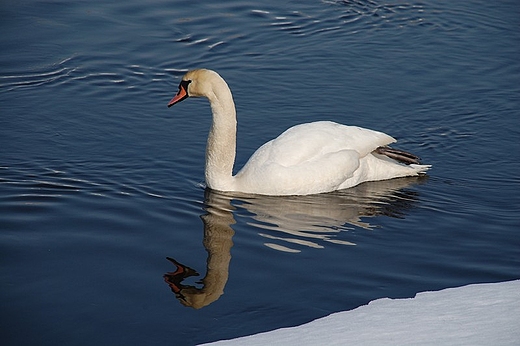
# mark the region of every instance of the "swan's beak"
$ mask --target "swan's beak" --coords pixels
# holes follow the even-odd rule
[[[181,82],[181,83],[179,86],[179,90],[177,94],[172,98],[168,104],[168,107],[170,107],[179,102],[185,99],[189,96],[187,92],[187,83],[185,83]]]

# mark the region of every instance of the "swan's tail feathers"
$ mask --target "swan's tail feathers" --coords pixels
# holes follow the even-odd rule
[[[404,164],[411,165],[420,165],[420,159],[419,157],[408,152],[397,149],[392,148],[388,146],[382,146],[377,148],[374,152],[381,155],[384,155],[392,159]]]
[[[418,174],[427,173],[425,172],[431,168],[431,165],[425,165],[413,164],[408,165],[415,170]]]

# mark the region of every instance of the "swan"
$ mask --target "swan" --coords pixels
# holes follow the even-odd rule
[[[224,79],[217,72],[206,69],[196,69],[186,73],[179,84],[178,91],[168,104],[168,108],[189,97],[205,97],[209,100],[213,118],[207,141],[206,154],[205,179],[207,186],[212,190],[268,195],[303,195],[323,193],[352,187],[366,181],[375,181],[407,176],[415,176],[425,172],[432,166],[421,165],[418,156],[387,146],[397,140],[385,133],[354,126],[348,126],[329,121],[322,121],[300,124],[290,128],[274,139],[262,145],[250,158],[241,170],[233,176],[233,169],[236,152],[236,111],[231,91]]]

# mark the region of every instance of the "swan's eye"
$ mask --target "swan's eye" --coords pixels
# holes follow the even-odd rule
[[[187,94],[188,90],[188,85],[193,81],[189,80],[182,80],[179,85],[179,91],[184,90]]]

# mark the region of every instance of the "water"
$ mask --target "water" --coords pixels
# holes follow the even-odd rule
[[[519,195],[520,55],[519,8],[515,1],[487,2],[314,1],[205,3],[181,1],[118,2],[4,1],[0,7],[2,35],[0,39],[0,183],[1,325],[4,344],[78,345],[145,344],[189,345],[297,325],[338,311],[352,309],[379,297],[412,297],[418,292],[482,282],[497,282],[520,278]],[[197,67],[214,68],[227,80],[234,94],[239,120],[237,168],[241,167],[257,147],[298,122],[329,120],[381,130],[399,139],[399,147],[417,154],[434,167],[427,177],[365,184],[349,190],[316,196],[277,198],[213,193],[203,189],[204,147],[211,117],[205,100],[188,100],[170,109],[165,108],[185,70]],[[200,276],[182,277],[167,256],[196,271]],[[170,288],[185,287],[177,296]]]

